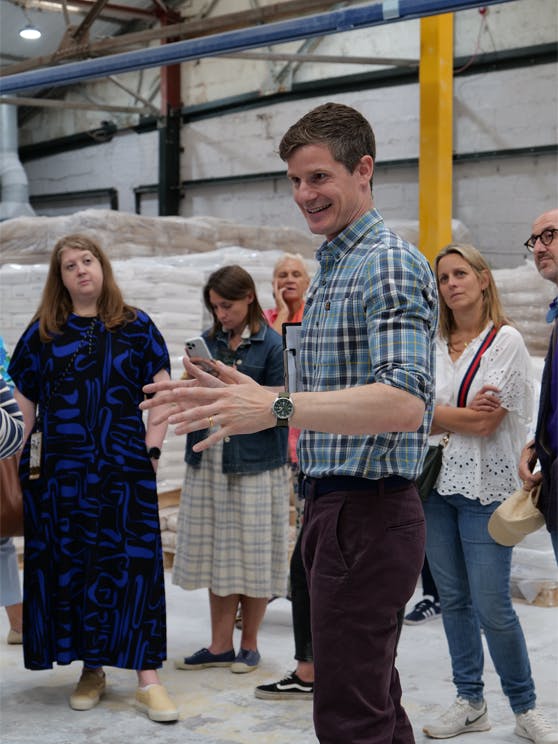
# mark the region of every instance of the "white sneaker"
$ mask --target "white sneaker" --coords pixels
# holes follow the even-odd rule
[[[539,711],[534,708],[520,714],[516,714],[516,721],[515,734],[535,743],[536,744],[558,744],[558,731],[552,728]]]
[[[453,704],[444,714],[433,723],[427,724],[423,727],[423,732],[431,738],[440,739],[450,738],[463,733],[486,731],[491,728],[487,714],[487,706],[485,701],[480,709],[473,707],[470,702],[458,696],[456,700]]]

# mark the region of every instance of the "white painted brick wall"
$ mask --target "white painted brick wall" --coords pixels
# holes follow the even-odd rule
[[[525,256],[522,244],[536,215],[558,204],[557,158],[549,156],[455,164],[453,216],[467,225],[476,243],[496,267],[519,265]],[[550,64],[458,77],[454,84],[454,150],[458,153],[551,145],[558,141],[558,65]],[[284,166],[275,153],[282,134],[298,117],[325,99],[318,97],[193,122],[182,129],[181,179],[186,180],[281,170]],[[32,195],[96,188],[117,188],[121,211],[134,212],[133,187],[158,182],[158,133],[120,135],[106,144],[25,163]],[[387,219],[416,219],[418,215],[418,179],[416,167],[384,169],[381,161],[418,157],[419,119],[419,85],[408,85],[336,95],[335,99],[357,107],[371,120],[376,133],[378,150],[375,186],[376,203]],[[455,15],[455,54],[472,54],[477,46],[484,52],[555,41],[558,5],[554,0],[521,0],[488,8],[487,22],[479,36],[481,18],[476,8]],[[267,182],[192,187],[180,204],[181,216],[208,215],[259,225],[288,225],[304,228],[303,220],[292,203],[287,182],[279,179]],[[183,99],[188,104],[254,90],[255,80],[263,78],[261,63],[242,63],[250,75],[238,75],[238,62],[223,59],[184,64]],[[323,38],[316,52],[419,57],[419,21],[411,21]],[[302,64],[296,80],[357,71],[353,66],[346,68]],[[49,135],[49,113],[32,122],[42,138]],[[153,197],[143,197],[144,214],[157,214],[157,203]],[[234,9],[246,9],[246,2],[235,0]],[[102,96],[102,83],[95,83],[95,96]]]

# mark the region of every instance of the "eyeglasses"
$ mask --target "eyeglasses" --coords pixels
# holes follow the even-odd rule
[[[558,232],[558,228],[548,228],[538,235],[531,235],[524,245],[530,252],[534,252],[536,242],[540,239],[543,246],[547,247],[551,244],[554,239],[554,235]]]

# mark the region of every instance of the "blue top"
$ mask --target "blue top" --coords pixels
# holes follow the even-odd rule
[[[427,260],[416,248],[389,230],[377,210],[371,210],[350,225],[330,242],[324,242],[317,253],[319,268],[309,287],[302,324],[301,345],[301,367],[302,389],[306,391],[338,390],[378,382],[404,390],[424,401],[427,410],[419,431],[408,433],[391,432],[373,435],[343,435],[303,430],[297,447],[301,471],[310,476],[347,475],[375,479],[395,474],[413,480],[420,472],[432,419],[435,363],[434,341],[437,325],[437,288],[432,270]]]
[[[542,485],[537,506],[544,515],[548,531],[558,531],[558,480],[557,476],[558,436],[558,318],[554,318],[553,327],[542,375],[538,416],[535,436],[536,452],[540,463],[542,475]]]
[[[13,383],[8,373],[9,357],[2,337],[0,335],[0,458],[6,458],[16,453],[23,443],[24,425],[23,416],[13,396]]]
[[[7,351],[4,340],[2,336],[0,336],[0,374],[4,379],[4,381],[13,392],[14,384],[9,374],[8,369],[10,361],[10,357]]]
[[[258,332],[244,338],[235,351],[230,350],[228,334],[221,331],[213,339],[207,330],[202,334],[213,357],[229,365],[234,366],[263,386],[284,386],[283,350],[281,336],[263,322]],[[239,474],[258,473],[284,465],[287,461],[287,448],[288,428],[273,427],[256,433],[226,437],[223,443],[222,473]],[[185,461],[190,465],[199,468],[203,454],[192,452],[192,446],[207,436],[207,429],[187,434]]]
[[[2,376],[0,374],[0,459],[6,458],[16,453],[23,443],[24,426],[23,417],[9,387]]]
[[[556,458],[558,451],[558,354],[557,350],[558,340],[558,334],[556,328],[558,324],[558,297],[553,300],[547,315],[547,322],[554,323],[554,327],[549,344],[547,358],[553,361],[547,361],[550,367],[550,392],[548,404],[549,408],[547,415],[547,432],[551,450]],[[553,342],[554,348],[549,348]]]

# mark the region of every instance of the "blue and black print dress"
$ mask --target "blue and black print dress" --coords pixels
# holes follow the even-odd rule
[[[81,659],[90,668],[105,665],[134,669],[159,668],[166,657],[166,634],[164,578],[155,475],[145,447],[145,429],[139,405],[143,397],[142,389],[161,369],[170,370],[168,351],[160,332],[146,314],[139,310],[137,319],[109,332],[100,320],[71,314],[61,334],[45,345],[39,339],[38,322],[32,323],[18,342],[8,369],[20,393],[40,407],[38,419],[43,433],[40,478],[29,479],[29,438],[24,448],[20,468],[24,497],[25,536],[24,557],[24,663],[28,669],[44,669]]]

